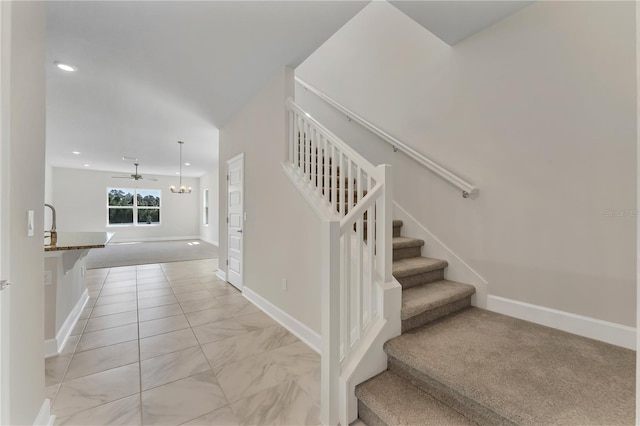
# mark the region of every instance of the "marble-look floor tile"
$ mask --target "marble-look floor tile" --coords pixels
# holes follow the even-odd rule
[[[137,324],[130,324],[128,325],[105,329],[93,332],[84,333],[81,338],[75,352],[79,352],[124,342],[137,339],[138,337],[138,329]]]
[[[260,354],[270,350],[297,342],[297,338],[285,329],[279,326],[257,330],[202,345],[202,349],[212,367],[215,367],[239,361],[248,357]]]
[[[172,285],[173,292],[177,295],[184,293],[192,292],[197,291],[202,291],[206,290],[205,286],[199,283],[192,283],[194,284],[178,285],[180,286],[174,285]],[[208,294],[207,297],[209,296]]]
[[[140,340],[140,359],[143,360],[152,358],[191,347],[198,346],[198,342],[191,329],[181,330],[141,339]]]
[[[246,304],[251,303],[241,294],[236,294],[232,295],[220,296],[216,297],[216,298],[221,304],[226,305],[242,304]]]
[[[165,288],[160,288],[148,290],[138,291],[138,298],[139,300],[158,297],[164,296],[168,296],[173,295],[173,290],[169,287],[163,287]]]
[[[239,304],[229,305],[225,307],[228,311],[233,317],[239,317],[250,314],[260,312],[262,311],[259,308],[249,302],[248,304]]]
[[[227,285],[224,287],[220,287],[216,284],[204,284],[205,287],[209,292],[212,297],[216,297],[225,296],[235,295],[239,294],[237,290],[229,285]]]
[[[138,362],[126,366],[120,367],[73,380],[64,382],[61,386],[53,406],[53,413],[60,417],[66,417],[79,412],[140,392],[139,371]]]
[[[231,404],[232,409],[241,425],[320,425],[319,412],[319,406],[303,391],[292,381],[288,381],[273,388],[262,391],[247,398]]]
[[[111,345],[74,354],[65,376],[65,381],[74,379],[136,362],[139,360],[138,347],[137,339],[127,342]]]
[[[81,312],[78,318],[81,319],[85,319],[89,318],[93,307],[85,307]]]
[[[319,361],[317,368],[312,370],[296,376],[295,380],[299,387],[306,392],[317,405],[320,405],[320,389],[321,369]]]
[[[182,302],[180,304],[182,308],[185,313],[199,311],[222,306],[221,303],[212,297],[207,297],[209,298],[205,298],[198,300],[194,300]]]
[[[103,289],[119,288],[136,286],[136,282],[135,278],[127,279],[113,279],[107,278],[103,286]]]
[[[191,285],[196,285],[200,284],[199,280],[196,278],[188,278],[186,279],[177,279],[179,280],[174,279],[170,279],[170,283],[172,287],[181,287]]]
[[[89,409],[61,419],[56,421],[55,425],[94,426],[111,425],[132,426],[141,424],[141,420],[140,399],[138,394],[130,396]]]
[[[210,366],[202,352],[201,347],[194,347],[153,358],[141,362],[141,372],[142,390],[145,390],[210,370]]]
[[[161,386],[142,392],[142,413],[144,425],[153,425],[157,424],[168,425],[178,425],[196,418],[227,405],[225,397],[213,373],[207,372]]]
[[[310,372],[319,365],[319,356],[302,342],[299,342],[280,347],[258,355],[252,356],[236,362],[213,368],[224,391],[229,401],[233,402],[247,397],[283,382],[294,380],[298,376]]]
[[[137,310],[137,302],[123,302],[125,303],[110,304],[108,305],[96,306],[93,310],[91,314],[91,318],[125,312]]]
[[[205,324],[224,320],[233,318],[232,316],[223,306],[218,308],[211,308],[206,310],[191,312],[187,313],[186,316],[191,326],[194,327]]]
[[[137,284],[140,285],[144,285],[155,284],[164,283],[168,284],[168,279],[164,276],[156,276],[158,277],[153,277],[141,278],[137,279]]]
[[[88,321],[88,319],[79,319],[74,326],[70,334],[71,336],[83,334],[82,333]]]
[[[163,296],[150,298],[146,299],[142,299],[138,301],[138,305],[139,309],[143,309],[148,308],[173,304],[178,302],[176,298],[172,295],[167,296]]]
[[[153,264],[148,264],[136,265],[136,270],[137,272],[141,271],[154,270],[161,270],[161,265],[157,263]]]
[[[63,356],[59,355],[45,359],[45,386],[49,386],[57,384],[62,382],[68,367],[71,360],[71,355]]]
[[[123,294],[134,293],[136,292],[136,287],[135,285],[132,285],[128,286],[108,288],[103,288],[100,293],[100,296],[111,296]]]
[[[91,318],[88,321],[84,333],[92,332],[125,325],[134,324],[138,321],[138,316],[136,310],[126,312]]]
[[[151,283],[145,284],[138,284],[137,287],[138,292],[155,290],[162,289],[170,289],[171,287],[168,281],[164,281],[162,282]]]
[[[60,383],[52,385],[46,386],[45,391],[45,398],[49,399],[52,404],[54,400],[61,385],[61,383]]]
[[[183,426],[240,426],[230,406],[226,406],[183,424]]]
[[[215,367],[213,370],[229,402],[232,403],[250,396],[290,379],[290,377],[285,370],[275,363],[273,356],[270,352],[252,356],[236,362],[226,364],[220,367]]]
[[[173,316],[142,322],[139,325],[140,338],[143,338],[178,330],[179,330],[191,327],[184,314],[181,315]]]
[[[139,312],[139,319],[141,322],[171,316],[183,314],[182,307],[178,304],[171,304],[152,308],[140,309]]]
[[[112,295],[106,296],[108,295],[101,295],[97,301],[96,306],[108,305],[109,304],[127,302],[132,302],[136,300],[136,293],[124,293],[122,294]]]
[[[203,289],[198,291],[193,291],[181,293],[176,294],[176,298],[177,298],[179,302],[183,302],[195,300],[199,300],[205,298],[212,297],[206,289]]]
[[[234,319],[219,321],[214,323],[210,323],[195,327],[192,328],[200,344],[203,344],[246,333],[248,329]]]
[[[280,327],[280,325],[270,317],[261,311],[257,312],[244,315],[236,316],[235,318],[238,323],[244,326],[249,330],[255,330],[270,327],[276,326]]]
[[[137,273],[137,279],[140,280],[152,278],[165,278],[165,274],[163,270],[160,268],[156,268],[158,269],[142,270],[138,270]]]

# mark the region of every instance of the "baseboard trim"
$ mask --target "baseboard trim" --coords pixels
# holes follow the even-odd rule
[[[223,281],[227,282],[226,281],[226,272],[219,269],[218,270],[216,273],[216,276]]]
[[[273,304],[245,286],[242,295],[277,322],[301,340],[317,353],[321,353],[322,342],[321,335]]]
[[[56,335],[56,339],[49,339],[45,341],[45,359],[60,354],[68,341],[69,337],[89,299],[88,289],[85,289],[76,304],[67,317]]]
[[[53,426],[55,421],[55,416],[51,414],[51,403],[49,399],[45,399],[36,418],[34,422],[34,426]]]
[[[169,241],[192,240],[201,240],[200,236],[179,236],[175,237],[158,237],[136,238],[131,238],[115,239],[110,242],[110,244],[126,243],[139,242],[148,242]]]
[[[491,295],[488,295],[487,310],[503,314],[553,328],[558,329],[574,334],[634,350],[636,349],[636,328],[554,309]]]

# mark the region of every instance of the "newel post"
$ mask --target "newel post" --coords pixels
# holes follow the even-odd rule
[[[321,405],[320,416],[323,425],[337,425],[339,412],[339,392],[338,383],[340,371],[340,242],[340,221],[323,221],[322,226],[322,251],[321,294],[321,324],[322,342],[321,365]]]

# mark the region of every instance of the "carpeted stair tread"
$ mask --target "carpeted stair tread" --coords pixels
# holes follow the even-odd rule
[[[403,225],[403,221],[401,220],[395,220],[394,218],[393,223],[393,227],[402,227]]]
[[[404,377],[410,377],[413,383],[458,411],[482,419],[478,423],[525,424],[587,424],[596,425],[633,424],[635,411],[635,352],[633,351],[477,308],[470,308],[444,320],[419,328],[388,341],[385,345],[391,370]]]
[[[389,371],[385,371],[356,387],[356,395],[362,404],[366,405],[367,411],[371,411],[376,417],[363,419],[370,426],[381,424],[392,425],[476,425],[460,414],[443,404],[431,396],[417,388],[408,381]]]
[[[407,237],[393,237],[393,249],[409,248],[414,247],[421,247],[425,245],[424,240]]]
[[[445,268],[448,266],[448,262],[444,260],[421,257],[415,257],[413,258],[409,258],[397,260],[393,262],[393,275],[397,278],[401,278],[429,272]]]
[[[424,285],[412,287],[402,291],[402,307],[401,318],[403,321],[416,315],[473,295],[476,289],[470,285],[447,280],[441,280]]]

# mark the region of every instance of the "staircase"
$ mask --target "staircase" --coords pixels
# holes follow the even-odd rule
[[[445,279],[446,261],[421,256],[424,241],[402,235],[402,221],[390,221],[391,203],[390,172],[388,166],[374,166],[289,100],[289,142],[285,172],[323,222],[321,296],[322,322],[321,416],[323,424],[348,424],[355,418],[356,406],[359,418],[368,425],[552,425],[559,424],[594,425],[633,424],[635,404],[635,352],[473,307],[471,301],[475,287]]]
[[[634,424],[635,385],[634,378],[635,352],[469,306],[474,287],[443,279],[447,262],[419,256],[424,241],[401,236],[402,221],[394,221],[393,258],[393,274],[402,285],[402,334],[383,345],[388,358],[388,369],[356,387],[359,418],[369,426],[388,425],[457,425],[576,424],[593,425]]]

